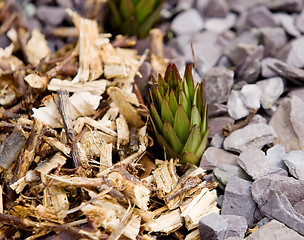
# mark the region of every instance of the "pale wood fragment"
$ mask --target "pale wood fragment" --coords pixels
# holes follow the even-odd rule
[[[96,46],[96,42],[99,37],[97,22],[93,20],[83,18],[75,12],[67,8],[67,12],[72,18],[73,22],[77,28],[78,34],[78,41],[79,61],[79,69],[78,73],[73,80],[73,82],[83,82],[95,80],[103,74],[103,68],[101,59],[100,54],[100,49]]]
[[[199,230],[197,229],[194,230],[188,234],[186,235],[185,240],[199,240],[200,238]]]
[[[69,156],[70,152],[71,152],[71,148],[62,143],[56,138],[44,136],[43,135],[42,139],[51,146],[55,148],[60,151],[67,156]]]
[[[170,211],[168,212],[163,214],[159,217],[153,221],[146,224],[145,226],[148,231],[153,232],[162,232],[168,234],[176,230],[182,226],[183,225],[183,221],[181,216],[180,215],[180,210],[178,209],[174,209],[176,210]]]
[[[116,87],[111,87],[108,89],[108,93],[115,104],[119,109],[121,114],[123,114],[128,123],[132,126],[138,128],[139,128],[145,125],[144,124],[140,117],[138,113],[135,109],[133,109],[130,103],[128,103],[124,96],[124,95],[120,89]]]
[[[33,74],[35,73],[27,75],[24,79],[33,89],[37,89],[43,91],[47,88],[48,82],[48,78],[45,76],[40,76],[37,74]]]
[[[64,89],[70,92],[89,92],[94,95],[102,95],[104,92],[108,83],[108,81],[103,79],[102,80],[98,80],[87,82],[81,82],[75,83],[71,81],[67,80],[61,80],[53,77],[47,87],[49,91],[57,91],[60,89]]]
[[[32,31],[32,36],[25,46],[24,48],[27,58],[30,63],[34,65],[38,65],[41,59],[44,58],[49,58],[51,51],[46,40],[44,35],[36,28]]]
[[[121,148],[120,147],[120,145],[124,145],[128,144],[129,140],[129,129],[126,121],[122,114],[116,119],[117,131],[118,138],[117,141],[117,149]]]

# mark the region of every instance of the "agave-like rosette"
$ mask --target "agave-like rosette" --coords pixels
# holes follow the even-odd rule
[[[198,164],[201,157],[205,150],[207,143],[209,131],[208,124],[208,115],[207,104],[203,100],[203,83],[198,83],[195,87],[192,74],[192,64],[187,64],[184,75],[184,80],[181,79],[177,67],[173,64],[169,64],[166,70],[165,77],[158,75],[158,85],[153,84],[150,90],[150,96],[151,102],[150,106],[151,118],[152,123],[159,145],[163,147],[167,158],[179,158],[182,163]]]
[[[150,30],[157,21],[162,7],[163,0],[108,0],[108,6],[109,16],[108,18],[110,26],[113,32],[117,34],[123,34],[131,36],[135,35],[141,38],[146,37]]]

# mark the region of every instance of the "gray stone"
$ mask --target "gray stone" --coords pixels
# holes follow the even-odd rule
[[[282,26],[288,34],[292,36],[297,37],[301,36],[301,34],[300,32],[295,25],[294,20],[294,19],[291,15],[284,13],[276,13],[278,14],[274,14],[275,18]]]
[[[304,67],[304,37],[300,37],[292,42],[291,44],[291,48],[288,54],[286,61],[287,64],[295,67],[302,68]]]
[[[294,209],[299,213],[304,216],[304,199],[300,201],[295,204],[294,205]]]
[[[280,103],[278,108],[274,115],[270,118],[269,126],[273,127],[277,135],[276,143],[283,145],[286,150],[286,152],[288,152],[292,150],[300,150],[300,145],[299,140],[293,128],[290,118],[291,105],[290,100],[289,98],[284,98]]]
[[[222,33],[228,30],[233,27],[236,23],[237,18],[236,14],[232,13],[230,13],[224,18],[210,18],[206,20],[205,25],[205,29],[212,31],[219,32],[217,33]]]
[[[210,0],[206,8],[205,15],[208,17],[214,17],[221,18],[225,18],[229,12],[229,7],[226,1],[224,0],[212,0],[211,2]]]
[[[197,0],[196,3],[196,7],[202,15],[203,15],[206,10],[207,7],[210,1],[211,0]]]
[[[210,213],[200,218],[198,226],[199,231],[200,235],[200,239],[217,240],[222,240],[226,239],[227,235],[227,233],[228,223],[226,219],[216,213]]]
[[[304,234],[304,216],[298,212],[293,208],[303,200],[304,192],[304,181],[297,180],[290,177],[273,174],[260,178],[253,183],[251,190],[254,201],[258,204],[259,208],[264,216],[266,216],[270,218],[274,218],[285,224],[287,226],[297,231],[301,234]]]
[[[261,98],[261,102],[262,106],[264,109],[268,109],[272,107],[274,103],[278,100],[281,94],[283,93],[284,89],[284,84],[282,78],[278,77],[273,77],[275,78],[270,78],[265,80],[259,81],[255,84],[261,89],[262,94]]]
[[[304,113],[303,109],[304,103],[301,99],[296,96],[293,96],[291,99],[290,104],[291,102],[290,120],[292,124],[293,128],[295,132],[298,137],[301,149],[304,149]]]
[[[212,170],[217,167],[223,165],[230,165],[237,166],[237,164],[238,156],[234,154],[228,152],[222,149],[221,149],[214,147],[211,147],[207,148],[203,155],[200,163],[200,167],[206,170]]]
[[[243,216],[246,220],[247,224],[251,227],[253,223],[254,219],[254,213],[256,208],[256,204],[252,198],[251,192],[251,188],[252,182],[241,179],[237,177],[231,177],[225,189],[224,198],[223,204],[221,212],[222,215],[232,215]]]
[[[44,5],[42,5],[37,8],[36,15],[39,20],[46,24],[52,25],[53,26],[57,26],[63,22],[66,16],[66,13],[64,8],[62,7],[56,7]]]
[[[273,71],[268,67],[269,65],[272,66],[276,63],[281,61],[281,60],[274,58],[264,58],[261,62],[261,73],[262,77],[267,78],[278,76],[278,74],[277,73]]]
[[[247,84],[243,86],[240,93],[241,93],[241,97],[244,104],[247,108],[258,109],[260,108],[261,96],[262,92],[260,88],[255,84]]]
[[[245,238],[237,237],[230,237],[226,238],[226,240],[242,240]]]
[[[179,36],[182,35],[192,35],[202,30],[204,26],[204,21],[202,17],[199,12],[195,9],[191,8],[179,14],[173,19],[171,24],[171,28],[174,33]]]
[[[219,148],[222,148],[223,144],[223,142],[225,138],[222,134],[218,133],[214,135],[211,140],[210,145],[211,146]]]
[[[211,137],[211,138],[216,134],[221,132],[223,128],[224,127],[229,125],[233,125],[234,123],[234,119],[230,117],[222,116],[220,117],[212,118],[208,120],[209,127],[210,129],[209,137]]]
[[[251,180],[250,176],[247,175],[245,171],[241,168],[236,166],[228,165],[222,165],[214,169],[213,174],[214,180],[219,183],[219,187],[223,189],[224,189],[231,177],[235,177],[236,176],[242,179],[249,180]]]
[[[227,220],[228,225],[227,230],[227,237],[244,237],[247,230],[247,224],[246,220],[243,216],[231,215],[222,215],[223,218]]]
[[[288,41],[287,36],[283,28],[277,28],[279,27],[273,28],[270,27],[260,28],[261,38],[261,42],[264,46],[264,57],[273,56],[275,56],[278,51],[279,50],[284,46],[286,45],[287,41]]]
[[[241,152],[247,149],[260,149],[265,145],[273,142],[273,141],[277,136],[275,131],[272,127],[262,123],[258,124],[251,124],[244,127],[233,132],[229,135],[228,135],[224,141],[223,145],[226,150],[236,151],[237,152]]]
[[[286,152],[284,146],[280,145],[281,144],[277,144],[267,150],[267,158],[268,162],[272,165],[273,169],[276,169],[281,168],[285,170],[287,170],[286,166],[283,161],[283,159],[286,154]]]
[[[296,26],[303,34],[304,32],[304,10],[302,10],[302,12],[297,16],[296,21]]]
[[[267,122],[268,122],[266,118],[259,114],[255,114],[248,124],[253,124],[262,123],[267,124]]]
[[[265,27],[277,27],[278,25],[278,24],[275,19],[271,12],[264,6],[256,6],[248,11],[247,21],[250,26],[258,28]]]
[[[304,192],[304,181],[297,180],[291,177],[275,174],[271,174],[260,178],[255,181],[252,186],[252,193],[254,201],[260,206],[262,206],[266,204],[268,200],[269,191],[272,190],[276,191],[281,192],[287,197],[292,206],[299,202],[303,200]]]
[[[226,104],[218,103],[211,103],[213,104],[208,104],[208,110],[209,116],[210,118],[219,116],[224,115],[226,115],[228,111]]]
[[[142,95],[142,96],[146,96],[148,91],[148,81],[150,80],[152,72],[152,70],[151,66],[149,62],[146,61],[140,66],[139,71],[140,72],[142,76],[141,78],[137,75],[136,75],[134,80],[140,91]]]
[[[288,168],[291,175],[300,180],[304,180],[304,151],[294,150],[295,151],[291,151],[284,156],[283,160],[285,164]]]
[[[227,51],[227,55],[232,62],[237,66],[241,65],[246,59],[249,55],[253,54],[257,50],[258,46],[254,44],[240,43],[237,44],[229,50]]]
[[[295,211],[288,199],[282,192],[273,190],[270,190],[268,195],[268,199],[266,203],[262,206],[258,206],[263,214],[270,218],[279,220],[279,221],[283,223],[287,226],[293,229],[303,235],[304,233],[304,216],[299,213]]]
[[[230,9],[239,13],[241,13],[253,7],[258,4],[258,1],[256,0],[249,1],[247,0],[227,0],[228,5],[230,8]]]
[[[271,10],[276,11],[296,12],[300,12],[303,8],[303,1],[301,0],[273,0],[269,1],[265,1],[266,6]]]
[[[247,237],[246,240],[264,240],[268,239],[285,240],[289,239],[296,240],[303,240],[304,238],[304,237],[303,237],[293,230],[287,227],[282,223],[276,220],[271,220],[271,221],[252,233],[252,234]]]
[[[293,97],[293,96],[297,96],[299,98],[304,102],[304,88],[302,87],[298,87],[300,88],[291,89],[293,90],[289,91],[288,96]]]
[[[239,156],[238,163],[241,168],[249,175],[254,179],[256,179],[272,171],[272,167],[270,163],[268,162],[264,152],[259,149],[245,149]]]
[[[229,93],[233,84],[233,79],[234,75],[233,71],[232,71],[221,66],[217,66],[219,67],[215,67],[208,70],[203,80],[204,84],[204,94],[208,102],[211,103],[215,102],[222,103],[227,101]]]
[[[245,105],[243,101],[241,96],[241,92],[237,90],[232,90],[228,98],[227,104],[228,110],[229,115],[236,120],[240,119],[248,115],[250,111],[249,110]]]
[[[237,69],[237,80],[240,81],[244,81],[248,83],[254,83],[257,79],[260,74],[261,66],[261,60],[263,57],[264,48],[261,44],[254,52],[248,56],[245,60]]]

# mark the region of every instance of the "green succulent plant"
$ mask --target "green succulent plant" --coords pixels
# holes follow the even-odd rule
[[[157,21],[162,7],[163,0],[108,0],[108,9],[109,13],[108,18],[108,24],[110,29],[112,33],[118,34],[122,34],[130,36],[137,36],[140,38],[146,37],[150,30]]]
[[[158,77],[158,84],[155,83],[155,79],[152,78],[153,84],[150,90],[150,97],[151,101],[150,108],[152,125],[156,135],[157,141],[163,148],[167,158],[179,158],[181,163],[189,163],[197,165],[201,157],[205,150],[209,134],[208,121],[208,115],[207,104],[203,100],[203,83],[198,83],[195,87],[192,74],[192,64],[186,65],[183,81],[180,76],[177,67],[173,64],[169,64],[166,70],[164,78],[160,75]]]

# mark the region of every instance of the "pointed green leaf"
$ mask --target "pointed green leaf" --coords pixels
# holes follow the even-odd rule
[[[202,113],[204,105],[203,102],[204,104],[203,93],[203,85],[204,84],[200,83],[196,86],[197,88],[197,95],[196,104],[200,113],[201,111]]]
[[[120,28],[120,34],[124,34],[129,36],[133,36],[138,34],[137,33],[139,26],[134,16],[132,16],[124,22],[119,28]]]
[[[162,97],[163,99],[167,91],[168,87],[168,85],[160,74],[159,73],[158,80],[158,85],[160,93]]]
[[[177,68],[175,64],[169,64],[167,67],[164,78],[167,83],[169,88],[174,90],[177,94],[177,92],[179,89],[181,81],[181,77],[180,76]]]
[[[184,109],[182,105],[179,105],[176,112],[174,120],[173,128],[179,138],[183,144],[185,144],[189,133],[190,125],[189,127],[190,122]]]
[[[191,100],[190,102],[188,87],[186,81],[183,81],[182,88],[183,88],[183,92],[184,92],[186,97],[188,100],[191,106]]]
[[[164,140],[165,138],[166,142],[170,143],[170,144],[175,152],[180,153],[184,146],[177,135],[172,127],[168,121],[165,121],[164,123],[163,132]]]
[[[190,102],[191,100],[191,104],[194,104],[193,100],[194,96],[194,82],[192,72],[192,66],[194,65],[190,64],[187,64],[185,70],[184,77],[184,81],[186,81],[188,87]]]
[[[201,158],[201,157],[203,154],[206,148],[209,134],[210,130],[209,128],[208,128],[198,148],[195,153],[196,156],[200,158]]]
[[[136,6],[139,2],[141,0],[132,0],[133,5]]]
[[[162,2],[164,1],[158,1],[158,6],[153,12],[153,13],[148,16],[141,24],[139,30],[139,37],[142,38],[146,37],[148,34],[150,30],[157,21],[158,21],[160,12],[162,8]]]
[[[158,143],[163,149],[165,153],[166,154],[165,159],[178,158],[180,157],[180,155],[174,151],[164,139],[161,135],[158,135],[157,137],[157,141]]]
[[[108,1],[108,5],[111,16],[110,20],[111,24],[114,27],[112,28],[117,28],[122,24],[122,20],[118,10],[116,7],[115,3],[112,1]]]
[[[172,89],[171,89],[169,97],[169,103],[170,109],[174,118],[176,111],[178,107],[178,104],[174,93]]]
[[[181,160],[180,163],[184,164],[188,163],[191,164],[198,165],[200,159],[194,154],[189,152],[184,152],[181,157],[180,160]]]
[[[201,143],[201,136],[199,128],[197,125],[194,125],[192,128],[188,137],[185,145],[182,151],[182,153],[187,152],[195,153],[198,148],[200,143]]]
[[[134,6],[132,1],[130,0],[122,0],[124,1],[120,1],[120,4],[119,9],[121,14],[124,19],[125,20],[129,18],[133,15],[134,15]]]
[[[154,103],[155,106],[158,112],[160,113],[161,111],[162,98],[157,87],[154,85],[152,85],[150,89],[150,95],[152,103]]]
[[[154,122],[156,123],[157,127],[161,134],[163,133],[163,123],[153,103],[151,103],[150,107],[151,111],[151,115],[153,119]]]
[[[169,104],[166,98],[164,99],[163,99],[161,107],[161,118],[163,122],[168,121],[169,121],[169,122],[172,126],[174,121],[169,105]]]
[[[188,118],[190,118],[191,114],[191,106],[187,98],[186,97],[184,92],[180,91],[179,96],[179,104],[181,104],[184,108],[187,114]]]
[[[138,22],[140,26],[146,18],[153,12],[154,2],[154,0],[141,0],[136,6],[136,16],[137,22]]]
[[[201,125],[201,133],[203,136],[206,132],[208,128],[208,106],[207,101],[204,106],[202,116],[203,114],[202,118],[203,117]]]
[[[193,105],[191,113],[190,124],[190,126],[192,126],[196,124],[197,126],[201,126],[201,117],[199,112],[196,106],[194,105]]]

